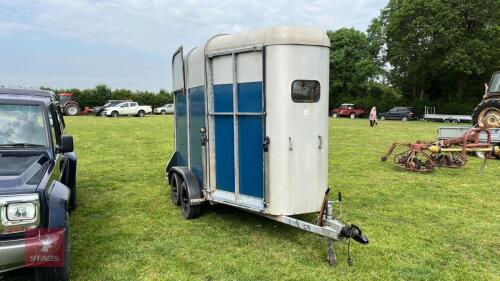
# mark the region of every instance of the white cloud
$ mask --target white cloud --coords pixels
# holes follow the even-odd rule
[[[27,38],[47,35],[95,44],[111,45],[119,48],[123,47],[142,51],[160,56],[167,56],[181,44],[189,48],[200,45],[213,35],[221,33],[232,33],[267,26],[284,25],[288,24],[314,26],[327,30],[333,30],[343,27],[354,27],[365,31],[372,18],[378,15],[381,8],[386,4],[387,0],[316,0],[306,1],[294,0],[234,1],[212,0],[121,0],[28,0],[26,1],[0,1],[0,39],[15,35]]]
[[[356,0],[352,1],[339,0],[327,1],[322,0],[308,1],[293,0],[261,1],[223,1],[219,0],[205,1],[192,0],[182,1],[160,0],[111,0],[107,1],[65,0],[16,1],[1,2],[0,7],[4,12],[0,14],[1,21],[0,28],[1,32],[30,30],[55,34],[59,36],[74,38],[88,42],[103,43],[157,51],[185,42],[189,45],[200,44],[205,39],[216,33],[230,33],[265,26],[285,24],[316,26],[325,30],[351,26],[364,30],[372,18],[378,14],[380,8],[385,4],[385,0],[373,1]],[[5,11],[14,11],[14,14],[5,15]]]

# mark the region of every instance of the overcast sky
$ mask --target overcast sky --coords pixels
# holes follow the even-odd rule
[[[213,35],[221,33],[230,33],[277,25],[299,25],[314,26],[324,30],[335,30],[345,26],[365,31],[371,21],[386,4],[388,0],[256,0],[252,1],[192,0],[30,0],[0,0],[0,85],[9,86],[36,87],[43,86],[71,88],[93,87],[97,84],[104,83],[113,88],[124,88],[156,91],[162,88],[169,90],[171,86],[170,65],[171,53],[182,44],[187,49],[200,45]]]

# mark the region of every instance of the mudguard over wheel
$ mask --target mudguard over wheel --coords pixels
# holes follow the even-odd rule
[[[66,211],[66,218],[64,236],[64,266],[56,267],[39,267],[35,268],[35,276],[37,281],[70,281],[70,242],[71,238],[69,213]]]
[[[182,213],[185,219],[191,219],[199,217],[199,216],[201,212],[201,205],[194,205],[190,203],[191,199],[196,199],[189,193],[189,189],[186,183],[184,181],[180,187],[180,197]]]
[[[183,216],[187,219],[191,219],[195,218],[199,216],[201,212],[201,205],[204,201],[203,193],[200,185],[194,173],[186,167],[172,166],[172,160],[171,160],[167,166],[168,176],[172,184],[172,182],[175,176],[179,177],[178,178],[177,183],[177,192],[180,202],[182,212]],[[174,198],[171,199],[175,204]],[[175,153],[174,155],[173,160],[175,160]]]
[[[482,128],[500,128],[500,97],[498,98],[492,98],[484,100],[476,106],[474,110],[472,115],[472,119],[473,125],[477,125]]]

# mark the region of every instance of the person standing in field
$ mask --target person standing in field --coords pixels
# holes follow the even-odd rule
[[[375,125],[377,125],[377,116],[376,107],[372,107],[372,108],[369,115],[370,125],[372,128]]]

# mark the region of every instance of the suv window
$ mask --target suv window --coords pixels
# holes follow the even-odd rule
[[[131,104],[130,102],[130,107],[134,107],[139,105],[138,104],[137,102],[132,102]]]
[[[5,104],[4,104],[0,104],[0,145],[18,144],[21,143],[37,145],[48,146],[48,141],[45,121],[42,107],[38,105]]]
[[[57,118],[61,128],[61,132],[64,132],[65,126],[65,122],[63,116],[63,115],[59,106],[55,106],[57,115]]]
[[[320,97],[320,84],[318,81],[310,80],[296,80],[292,82],[292,91],[291,95],[294,102],[299,103],[314,103],[319,101]]]
[[[121,105],[120,108],[124,108],[129,107],[129,103],[125,103]]]
[[[51,133],[54,146],[56,145],[60,145],[61,136],[62,134],[62,130],[59,122],[59,118],[57,114],[57,111],[54,105],[52,104],[49,109],[49,117]]]

